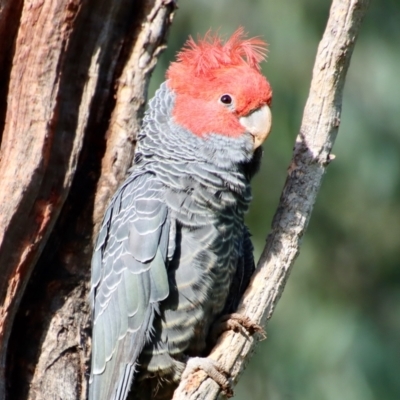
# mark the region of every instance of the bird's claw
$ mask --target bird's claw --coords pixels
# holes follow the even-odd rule
[[[249,318],[241,314],[237,313],[232,313],[224,315],[216,321],[212,329],[211,340],[215,343],[220,335],[225,331],[232,330],[236,332],[240,332],[246,335],[246,332],[252,336],[255,332],[260,334],[264,340],[266,338],[266,334],[263,328],[258,324],[253,321]]]
[[[200,370],[204,371],[209,377],[219,384],[225,395],[229,398],[233,396],[233,390],[229,381],[226,375],[228,375],[219,364],[215,361],[208,358],[194,357],[188,360],[186,367],[182,375],[182,380],[188,378],[192,374]]]

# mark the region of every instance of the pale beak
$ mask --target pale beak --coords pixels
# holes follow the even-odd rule
[[[254,140],[254,149],[258,148],[266,139],[270,132],[272,124],[272,117],[270,109],[266,104],[252,112],[246,116],[239,119],[240,124],[253,136]]]

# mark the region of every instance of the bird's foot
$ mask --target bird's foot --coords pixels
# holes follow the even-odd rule
[[[249,333],[247,334],[253,335],[254,333],[258,333],[262,335],[263,339],[266,339],[266,334],[263,328],[258,324],[253,321],[249,318],[241,314],[237,313],[233,313],[224,315],[217,320],[214,324],[211,331],[211,339],[214,344],[220,335],[224,332],[230,330],[244,334]]]
[[[233,390],[229,381],[227,377],[228,373],[215,361],[208,358],[197,357],[193,357],[188,359],[185,370],[182,375],[182,380],[188,378],[192,374],[200,370],[205,372],[209,377],[219,384],[225,395],[229,398],[233,396]]]

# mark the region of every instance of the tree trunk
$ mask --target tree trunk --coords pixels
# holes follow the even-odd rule
[[[145,0],[132,2],[127,0],[4,0],[0,5],[0,38],[8,38],[0,42],[0,126],[2,133],[0,156],[0,293],[0,399],[86,399],[90,342],[90,330],[87,294],[93,240],[109,199],[125,175],[133,157],[135,138],[144,109],[148,80],[164,41],[174,8],[173,0]]]

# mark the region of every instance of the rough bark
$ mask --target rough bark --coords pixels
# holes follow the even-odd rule
[[[145,0],[134,2],[126,0],[70,0],[40,1],[3,1],[0,10],[0,35],[10,40],[0,42],[0,67],[10,79],[0,81],[0,123],[5,120],[0,155],[0,275],[0,399],[7,398],[18,399],[85,399],[86,395],[90,335],[87,293],[93,239],[109,198],[123,178],[133,156],[136,133],[144,108],[148,78],[164,43],[166,31],[171,21],[174,4],[171,0]]]
[[[250,285],[243,298],[238,311],[249,317],[255,322],[264,325],[271,316],[282,293],[294,262],[299,252],[302,237],[307,227],[326,167],[333,158],[330,153],[336,137],[340,123],[342,96],[345,79],[358,32],[369,1],[365,0],[333,0],[326,29],[318,48],[309,95],[305,108],[299,135],[297,136],[292,160],[288,170],[288,175],[272,225],[272,229]],[[256,345],[261,335],[250,337],[230,331],[222,336],[209,357],[217,362],[228,373],[232,380],[232,384],[236,383]],[[217,383],[206,376],[204,372],[198,371],[190,375],[181,382],[173,397],[174,400],[203,399],[212,400],[223,396]]]

